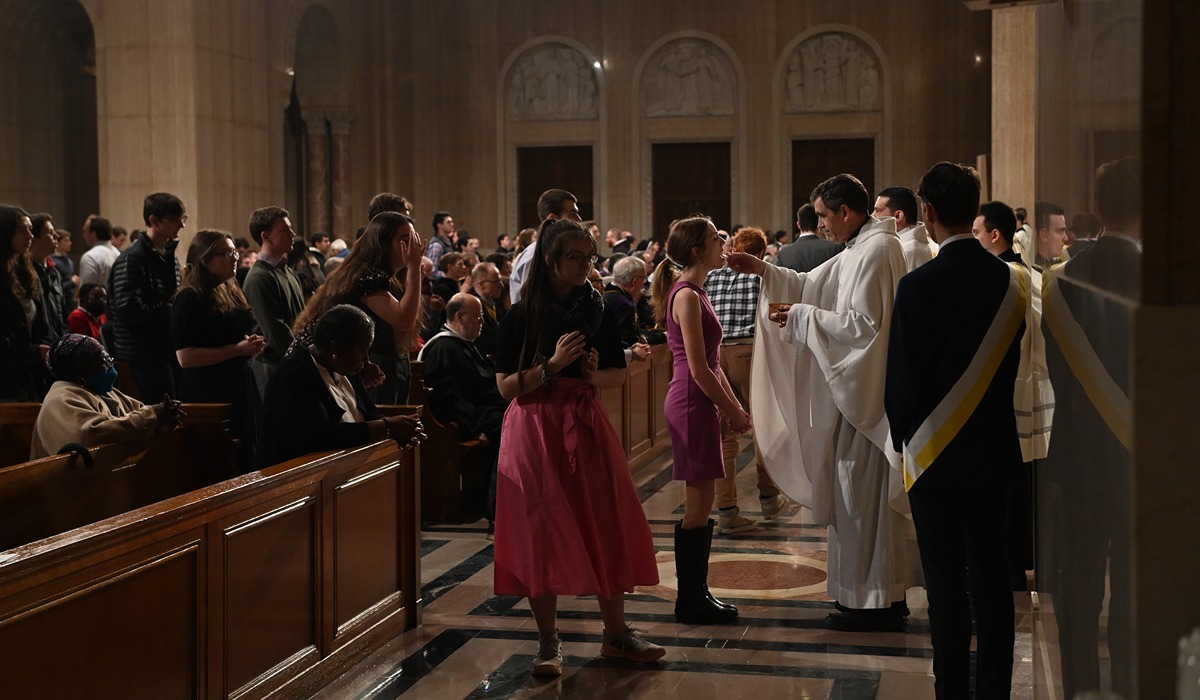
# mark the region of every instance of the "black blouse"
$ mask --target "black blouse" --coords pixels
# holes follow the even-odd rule
[[[525,305],[523,301],[515,305],[500,321],[498,335],[495,366],[498,373],[507,374],[517,372],[522,343],[526,335],[526,320]],[[606,304],[599,330],[593,335],[586,338],[587,347],[596,349],[599,353],[598,369],[621,368],[626,366],[624,352],[615,315]],[[559,375],[565,378],[582,378],[582,358],[564,369]],[[558,319],[559,328],[555,331],[556,336],[583,329],[569,327]]]

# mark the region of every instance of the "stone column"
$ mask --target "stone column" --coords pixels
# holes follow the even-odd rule
[[[330,224],[329,158],[328,141],[328,132],[325,112],[306,111],[301,115],[306,127],[306,234],[318,231],[328,231]]]
[[[354,117],[353,113],[348,110],[335,110],[327,113],[331,133],[330,146],[330,155],[333,229],[329,232],[348,241],[353,240],[354,225],[351,214],[352,208],[350,198],[350,146],[349,139],[350,127]]]
[[[1005,202],[1014,207],[1026,207],[1032,217],[1035,195],[1037,99],[1037,6],[996,9],[992,13],[992,162],[991,197]]]

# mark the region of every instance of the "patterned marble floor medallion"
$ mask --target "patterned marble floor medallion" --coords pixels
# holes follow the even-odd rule
[[[710,558],[708,584],[713,594],[719,597],[742,598],[759,598],[773,600],[804,599],[827,601],[825,561],[797,554],[751,553],[712,554]],[[660,552],[658,558],[660,584],[651,589],[656,595],[664,588],[672,598],[678,586],[673,555]]]
[[[430,527],[422,534],[423,625],[393,640],[314,696],[322,700],[361,700],[492,698],[706,698],[737,697],[857,700],[923,700],[934,697],[927,603],[922,589],[909,590],[910,626],[908,633],[846,633],[828,629],[824,620],[833,605],[826,594],[826,530],[811,523],[811,512],[796,508],[750,532],[714,537],[708,582],[715,595],[740,607],[743,615],[732,625],[698,626],[680,624],[672,615],[676,592],[673,533],[684,498],[683,485],[670,479],[669,458],[646,465],[633,475],[652,533],[661,582],[656,586],[640,588],[625,600],[626,621],[668,651],[664,660],[646,666],[600,657],[602,623],[594,597],[560,597],[557,622],[563,643],[564,675],[549,681],[530,676],[539,636],[526,599],[492,595],[493,544],[485,539],[486,523]],[[1032,698],[1048,654],[1044,642],[1035,644],[1030,594],[1016,594],[1017,636],[1012,698]],[[737,484],[742,515],[762,520],[749,441],[739,457]]]

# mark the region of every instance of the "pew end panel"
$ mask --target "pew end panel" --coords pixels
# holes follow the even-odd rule
[[[46,678],[55,678],[55,690],[69,697],[305,697],[398,634],[419,624],[419,531],[415,514],[417,453],[386,441],[353,450],[312,455],[157,503],[0,554],[0,648],[12,651],[0,656],[0,670],[13,697],[44,695]],[[61,674],[62,658],[72,658],[72,674]]]

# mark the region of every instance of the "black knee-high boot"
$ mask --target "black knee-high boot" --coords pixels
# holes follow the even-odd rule
[[[692,529],[684,529],[681,522],[675,526],[675,551],[678,588],[678,595],[675,607],[675,616],[679,621],[691,624],[716,624],[733,622],[738,616],[737,608],[714,599],[707,586],[708,563],[714,523],[710,518],[706,526]]]

